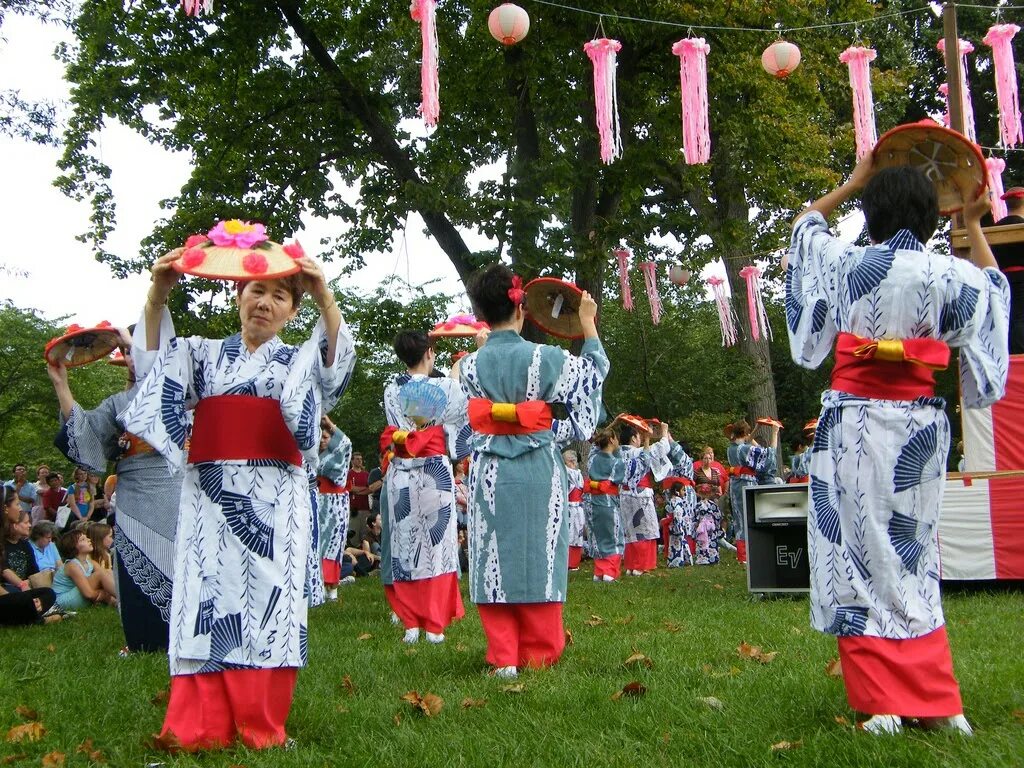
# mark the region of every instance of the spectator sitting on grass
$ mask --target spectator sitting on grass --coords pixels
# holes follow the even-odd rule
[[[113,544],[113,534],[111,526],[101,522],[93,522],[88,524],[86,532],[93,544],[93,551],[90,557],[97,566],[108,571],[112,570],[111,548]]]
[[[117,605],[116,591],[113,581],[112,573],[96,567],[90,557],[93,550],[93,543],[86,534],[79,530],[72,530],[62,536],[59,549],[65,561],[63,568],[54,575],[53,587],[58,604],[65,610],[79,610],[91,603]]]
[[[380,567],[380,544],[381,524],[379,515],[374,514],[367,518],[366,537],[359,548],[353,547],[346,548],[346,552],[353,560],[355,576],[365,576]]]
[[[64,566],[54,539],[58,532],[55,525],[46,521],[40,521],[31,527],[30,540],[37,567],[40,573],[50,572],[51,576]]]
[[[38,569],[28,539],[31,527],[29,514],[22,510],[16,494],[8,489],[5,499],[5,507],[3,537],[4,558],[6,564],[3,573],[3,580],[9,591],[25,591],[29,589],[29,577],[37,573]]]
[[[66,489],[61,487],[61,474],[50,472],[46,479],[48,487],[42,495],[43,518],[51,522],[56,522],[59,507],[72,505],[73,500]],[[67,524],[71,523],[70,517]]]
[[[0,585],[0,626],[9,626],[58,621],[62,619],[60,615],[44,616],[54,606],[55,598],[53,590],[48,588],[31,589],[23,591],[11,591]],[[7,565],[3,557],[3,551],[0,547],[0,572],[7,570]]]

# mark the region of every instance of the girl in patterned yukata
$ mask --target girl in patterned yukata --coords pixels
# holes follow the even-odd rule
[[[70,389],[65,364],[47,365],[60,405],[61,428],[55,443],[69,460],[94,472],[103,473],[109,461],[114,461],[118,484],[117,524],[114,529],[115,577],[120,603],[120,616],[125,638],[125,652],[162,652],[167,651],[173,577],[174,544],[181,485],[181,477],[171,473],[164,458],[142,439],[126,431],[121,414],[137,394],[136,373],[131,353],[131,339],[123,332],[121,348],[128,374],[126,389],[103,400],[95,409],[85,410],[76,401]]]
[[[771,426],[771,438],[769,446],[763,448],[753,439],[750,425],[742,419],[725,427],[726,436],[731,440],[727,450],[727,460],[730,466],[731,479],[729,485],[730,509],[731,507],[730,530],[737,552],[737,560],[742,563],[746,563],[746,523],[744,509],[744,489],[748,486],[773,483],[777,470],[777,454],[779,427]]]
[[[720,559],[719,550],[720,545],[724,540],[725,533],[722,527],[723,517],[721,509],[715,501],[706,494],[711,492],[712,485],[702,484],[697,486],[697,494],[698,498],[694,514],[696,521],[694,537],[695,543],[695,551],[694,556],[696,565],[712,565],[718,563]]]
[[[469,481],[470,501],[469,547],[471,600],[477,604],[488,645],[487,660],[501,677],[514,677],[521,666],[542,667],[556,662],[564,649],[565,638],[562,617],[568,578],[568,487],[565,466],[558,452],[557,441],[590,439],[602,414],[601,395],[609,364],[595,330],[596,302],[584,291],[579,312],[584,338],[579,358],[558,347],[531,343],[519,336],[525,319],[522,281],[505,266],[497,263],[480,272],[468,288],[475,312],[493,329],[482,347],[459,361],[459,375],[469,397],[472,450]],[[568,417],[553,425],[549,403],[563,403]]]
[[[318,489],[319,556],[321,563],[326,600],[337,601],[337,589],[341,579],[341,567],[348,529],[350,513],[350,498],[347,483],[352,450],[351,440],[325,415],[321,420],[321,436],[319,448],[317,481]]]
[[[648,432],[642,437],[636,428],[628,424],[619,424],[620,449],[626,472],[619,496],[619,504],[623,522],[625,541],[624,563],[627,575],[640,576],[657,567],[657,546],[660,530],[654,499],[652,476],[659,482],[668,475],[671,465],[668,456],[671,447],[667,424],[659,423],[660,439],[651,446]]]
[[[172,267],[182,248],[157,259],[143,320],[135,330],[135,361],[141,380],[138,393],[123,416],[126,429],[151,444],[183,478],[175,552],[170,641],[171,694],[160,738],[189,750],[226,747],[238,737],[250,749],[282,745],[296,677],[307,656],[307,605],[304,594],[310,533],[311,499],[305,464],[316,466],[321,411],[329,410],[343,393],[355,362],[352,338],[319,266],[306,255],[296,259],[302,271],[288,278],[241,282],[236,292],[242,331],[223,340],[177,337],[165,301],[181,275]],[[300,346],[287,345],[276,335],[297,312],[303,291],[310,293],[322,313],[310,339]],[[189,448],[187,410],[195,408]]]
[[[667,490],[666,514],[670,520],[667,559],[668,567],[673,568],[694,564],[693,554],[690,549],[689,541],[695,538],[697,526],[697,500],[695,495],[690,499],[694,489],[676,481]]]
[[[443,643],[445,629],[454,620],[465,616],[458,580],[459,568],[457,524],[452,458],[460,462],[469,452],[466,396],[460,384],[452,378],[430,376],[434,370],[435,352],[426,333],[419,331],[401,331],[394,340],[394,350],[408,370],[389,383],[384,390],[385,417],[388,425],[381,437],[381,449],[394,449],[382,490],[381,578],[389,604],[405,629],[404,643],[417,643],[422,629],[429,643]]]
[[[919,718],[924,725],[952,728],[970,735],[953,669],[940,600],[937,526],[945,478],[950,433],[943,400],[934,396],[933,370],[947,367],[950,347],[959,347],[960,389],[965,407],[985,407],[1003,396],[1007,371],[1008,287],[981,232],[979,220],[988,207],[987,197],[968,204],[964,211],[973,262],[928,251],[924,245],[935,231],[938,213],[935,188],[920,171],[905,166],[873,172],[870,153],[856,168],[850,181],[817,201],[795,221],[786,270],[786,310],[792,358],[803,367],[816,368],[835,350],[831,387],[824,392],[810,462],[809,551],[811,574],[811,623],[817,630],[836,635],[850,707],[872,716],[863,727],[872,733],[899,731],[903,717]],[[871,247],[849,246],[831,235],[824,218],[849,196],[860,190]]]
[[[809,473],[810,453],[808,449],[808,441],[804,438],[796,438],[791,443],[790,474],[786,481],[788,484],[806,483],[809,479]]]
[[[594,438],[595,450],[591,450],[584,499],[586,521],[592,543],[594,564],[594,581],[614,582],[619,578],[625,543],[621,513],[619,507],[619,486],[625,481],[626,469],[619,446],[618,434],[613,428],[608,427],[599,431]]]
[[[568,484],[569,536],[569,545],[568,566],[570,571],[578,571],[580,564],[587,535],[586,528],[586,515],[584,509],[583,499],[584,481],[582,472],[578,467],[578,459],[575,450],[566,450],[561,454],[566,468]]]

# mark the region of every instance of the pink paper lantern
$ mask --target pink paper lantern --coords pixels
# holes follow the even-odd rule
[[[777,78],[784,78],[790,75],[799,65],[801,58],[800,50],[796,45],[784,40],[778,40],[766,48],[761,57],[762,65],[765,71]]]
[[[529,15],[524,9],[512,3],[504,3],[490,12],[488,19],[488,27],[491,34],[496,40],[507,46],[519,43],[527,36],[530,25]]]
[[[685,286],[688,282],[692,275],[690,271],[685,269],[679,265],[672,265],[669,270],[669,279],[671,283],[680,286]]]

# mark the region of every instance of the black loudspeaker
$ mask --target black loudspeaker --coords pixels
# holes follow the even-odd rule
[[[744,513],[746,518],[747,576],[749,591],[760,593],[808,593],[810,584],[807,533],[808,485],[800,484],[749,486],[744,489]]]

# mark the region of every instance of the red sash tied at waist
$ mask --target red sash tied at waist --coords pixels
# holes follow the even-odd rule
[[[221,395],[201,399],[195,409],[191,440],[188,453],[188,462],[192,464],[224,460],[279,460],[298,466],[302,466],[302,456],[295,438],[285,423],[278,400],[245,395]]]
[[[948,345],[940,340],[927,338],[871,340],[844,332],[838,335],[835,353],[835,365],[832,372],[831,388],[854,396],[896,400],[911,400],[921,397],[933,397],[935,389],[934,371],[947,369],[951,352]]]
[[[345,485],[340,485],[323,476],[317,476],[319,494],[342,494],[350,491],[350,486],[347,482]]]
[[[380,443],[382,451],[386,450],[394,445],[395,455],[401,458],[416,458],[430,456],[443,455],[447,453],[444,428],[439,425],[413,431],[402,430],[390,424],[381,434]]]
[[[547,401],[531,400],[518,403],[499,403],[483,398],[469,398],[468,415],[470,425],[474,431],[484,434],[497,435],[511,435],[526,434],[550,430],[552,422],[552,411]]]
[[[653,489],[653,483],[652,479],[650,475],[645,475],[637,484],[637,489],[645,489],[643,488]]]
[[[594,495],[619,495],[619,487],[611,481],[607,480],[588,480],[585,485],[586,494]]]
[[[683,476],[669,476],[662,480],[661,486],[664,490],[668,490],[677,484],[681,484],[687,487],[694,487],[694,482],[688,478]]]
[[[583,501],[583,490],[579,488],[574,488],[569,492],[568,497],[568,501],[571,503],[579,503]]]
[[[743,476],[750,477],[755,477],[756,473],[753,469],[746,467],[728,467],[728,474],[733,477]]]

